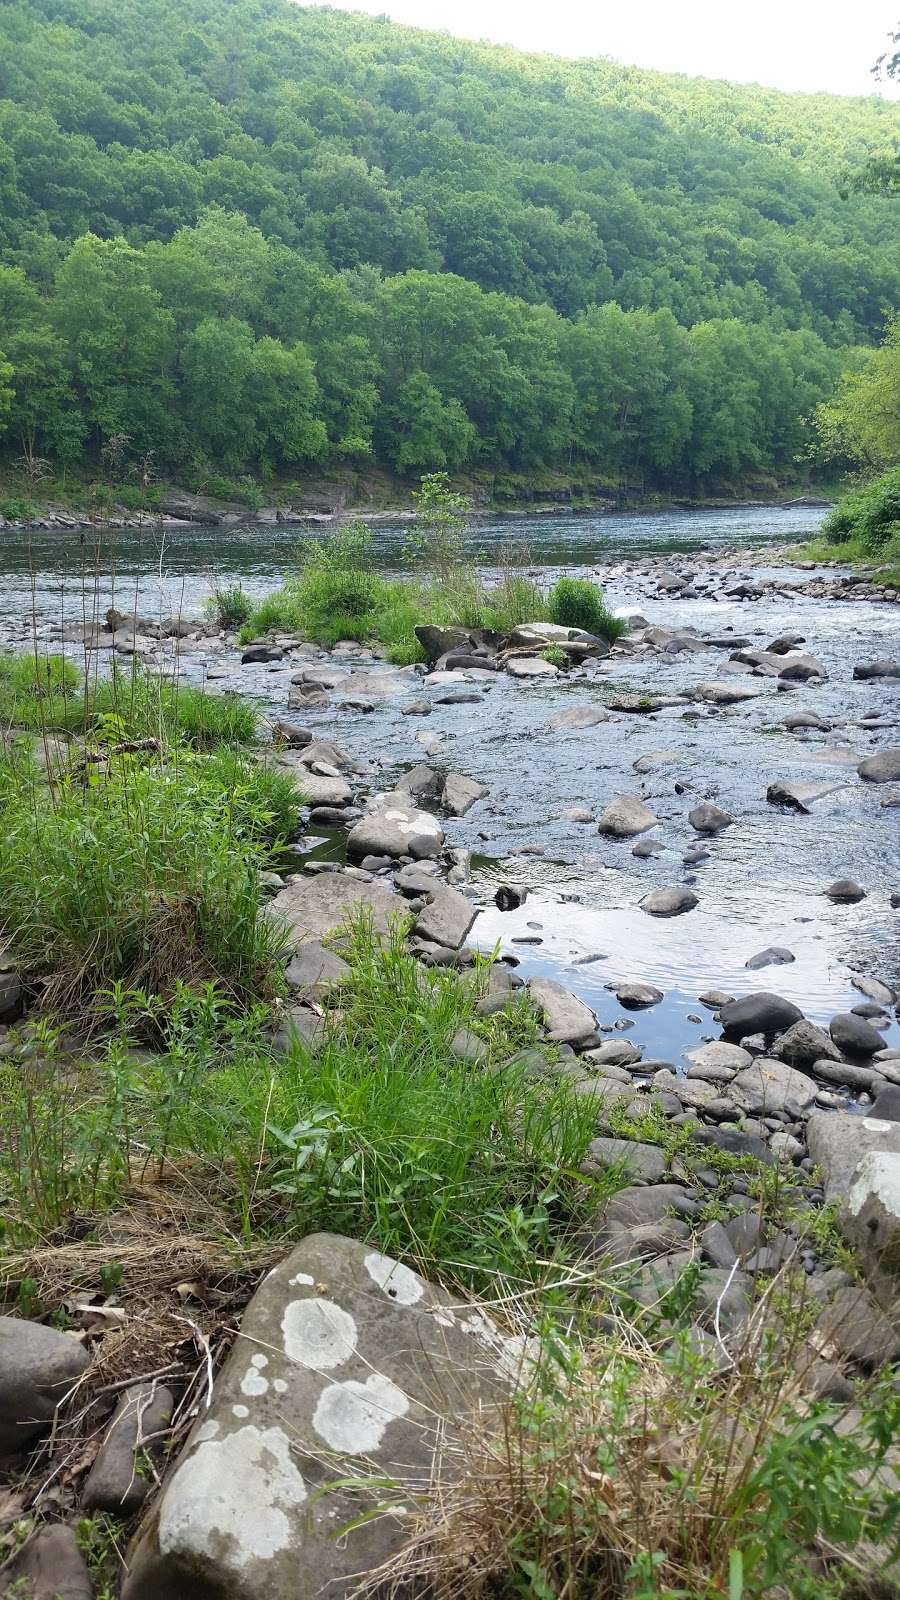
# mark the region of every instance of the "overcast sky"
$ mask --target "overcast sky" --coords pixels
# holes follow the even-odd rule
[[[614,0],[416,0],[332,0],[337,8],[389,15],[395,21],[567,56],[606,56],[631,64],[742,82],[757,82],[783,89],[858,94],[881,92],[897,97],[897,86],[879,86],[868,70],[886,47],[888,34],[900,23],[900,0],[749,0]]]

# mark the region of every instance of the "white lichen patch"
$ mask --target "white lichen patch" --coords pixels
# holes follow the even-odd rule
[[[275,1378],[272,1386],[277,1394],[283,1394],[287,1392],[288,1386],[287,1382],[283,1378]]]
[[[220,1423],[216,1420],[211,1419],[203,1423],[197,1431],[195,1438],[197,1443],[204,1442],[216,1438],[220,1430]]]
[[[289,1303],[284,1312],[281,1325],[285,1353],[291,1361],[316,1370],[331,1370],[345,1363],[356,1352],[358,1337],[357,1325],[352,1315],[330,1300],[312,1297]]]
[[[847,1196],[847,1207],[851,1215],[857,1216],[870,1199],[878,1201],[889,1215],[900,1217],[900,1154],[887,1152],[870,1152],[863,1159],[857,1168]]]
[[[261,1375],[263,1370],[268,1366],[268,1357],[258,1352],[251,1357],[250,1365],[241,1383],[241,1392],[249,1397],[262,1397],[268,1392],[269,1382]]]
[[[242,1404],[236,1404],[232,1406],[232,1415],[238,1419],[246,1419],[249,1415],[249,1408]]]
[[[329,1448],[349,1455],[370,1454],[379,1448],[390,1422],[406,1415],[410,1405],[409,1399],[399,1387],[384,1375],[372,1374],[362,1383],[352,1380],[330,1385],[320,1395],[313,1418],[313,1427]]]
[[[531,1374],[538,1363],[540,1352],[540,1341],[535,1337],[524,1334],[521,1334],[502,1339],[497,1361],[498,1371],[518,1384]]]
[[[313,1276],[304,1272],[300,1272],[289,1280],[289,1286],[312,1286],[314,1282]]]
[[[365,1268],[373,1282],[395,1303],[402,1306],[412,1306],[423,1298],[425,1291],[425,1283],[416,1272],[386,1255],[372,1251],[364,1257]]]
[[[244,1572],[254,1561],[269,1560],[290,1546],[293,1533],[291,1515],[308,1498],[304,1480],[292,1461],[288,1436],[278,1427],[261,1430],[250,1423],[220,1441],[204,1440],[178,1467],[163,1498],[159,1516],[158,1536],[161,1553],[221,1559],[224,1540],[230,1566]]]
[[[872,1133],[883,1134],[889,1133],[894,1125],[891,1122],[873,1117],[867,1117],[862,1120],[862,1127],[867,1131]]]

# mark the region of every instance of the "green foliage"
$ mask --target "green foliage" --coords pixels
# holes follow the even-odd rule
[[[612,642],[627,632],[627,622],[613,615],[605,605],[602,590],[588,580],[563,577],[557,580],[550,592],[547,603],[547,615],[550,621],[568,627],[579,628]]]
[[[895,467],[845,496],[822,523],[822,537],[839,544],[855,538],[869,554],[878,555],[890,544],[900,545],[900,467]]]
[[[33,771],[16,771],[17,781],[0,786],[4,848],[0,862],[1,931],[26,978],[41,978],[47,1005],[69,1005],[88,1016],[104,990],[116,982],[167,995],[178,981],[217,980],[242,999],[274,990],[280,941],[272,924],[259,917],[258,871],[267,861],[271,842],[297,827],[299,795],[289,801],[283,779],[229,752],[210,758],[182,753],[179,760],[146,760],[126,755],[89,769],[85,780],[62,780],[51,799]]]
[[[813,419],[817,438],[810,454],[829,463],[872,471],[895,465],[900,461],[900,321],[895,319],[890,322],[885,339],[876,350],[865,352],[861,350],[852,353],[852,362],[844,373],[832,398],[816,407]]]
[[[525,474],[555,463],[585,466],[585,480],[683,488],[790,466],[810,438],[805,419],[828,398],[849,351],[881,336],[885,307],[900,303],[900,270],[884,205],[852,182],[874,150],[889,152],[897,115],[890,101],[807,96],[664,76],[602,61],[563,62],[396,27],[381,19],[251,0],[211,11],[203,2],[20,0],[0,8],[0,60],[9,61],[0,114],[0,425],[10,456],[69,464],[119,438],[131,475],[149,450],[164,473],[224,484],[229,498],[260,504],[244,480],[373,458],[406,475],[490,465]]]
[[[564,650],[558,646],[549,646],[540,652],[541,659],[561,670],[565,670],[569,665],[569,658]]]
[[[248,621],[253,612],[253,603],[249,595],[238,584],[230,587],[222,588],[217,587],[206,603],[207,612],[224,629],[239,628]]]

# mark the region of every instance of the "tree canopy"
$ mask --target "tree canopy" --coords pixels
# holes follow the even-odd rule
[[[69,460],[123,434],[170,470],[276,471],[375,458],[403,473],[491,464],[523,469],[581,461],[612,479],[651,484],[695,484],[784,466],[807,444],[807,418],[864,346],[876,344],[900,298],[896,203],[840,183],[892,144],[900,112],[885,100],[788,95],[625,68],[606,60],[568,62],[272,0],[12,0],[0,8],[0,422],[7,445]]]

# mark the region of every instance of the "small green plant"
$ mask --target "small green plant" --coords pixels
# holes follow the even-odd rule
[[[578,628],[613,642],[627,632],[627,622],[613,615],[606,607],[601,589],[586,579],[561,577],[557,580],[550,592],[547,603],[547,615],[552,622],[569,627]]]
[[[570,660],[564,649],[559,646],[550,645],[540,652],[541,659],[554,666],[559,670],[566,670],[570,664]]]
[[[419,490],[412,495],[416,503],[416,524],[406,540],[407,555],[413,562],[425,566],[440,583],[447,583],[469,559],[466,546],[469,522],[469,502],[465,496],[451,490],[447,472],[437,472],[422,476]]]
[[[253,603],[251,598],[239,584],[223,588],[216,588],[205,604],[208,615],[224,629],[240,628],[248,621],[253,612]]]

